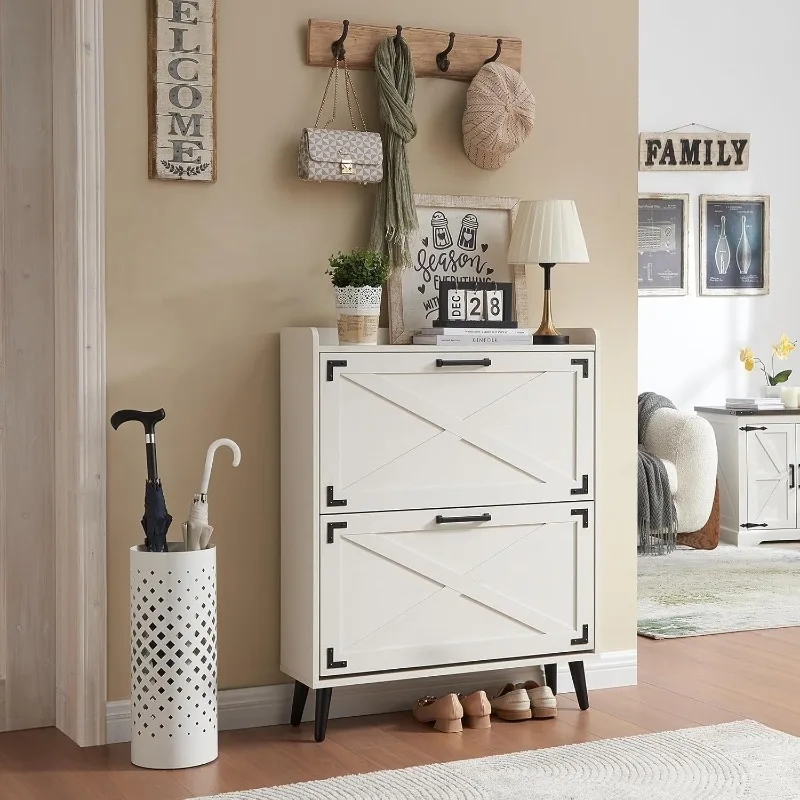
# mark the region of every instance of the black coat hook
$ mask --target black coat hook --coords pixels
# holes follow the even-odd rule
[[[395,38],[394,39],[396,45],[402,37],[402,32],[403,28],[401,25],[397,25],[396,28],[397,33],[396,34]]]
[[[500,37],[497,40],[497,48],[495,54],[484,62],[484,64],[488,64],[494,62],[498,60],[501,54],[503,41]]]
[[[334,58],[341,60],[345,58],[346,52],[344,46],[344,42],[348,34],[349,26],[349,20],[345,19],[343,22],[343,31],[341,37],[332,43],[331,48]]]
[[[449,44],[445,50],[437,54],[436,59],[437,66],[440,71],[445,72],[449,70],[450,62],[447,56],[452,50],[454,45],[455,33],[450,32],[449,37]]]

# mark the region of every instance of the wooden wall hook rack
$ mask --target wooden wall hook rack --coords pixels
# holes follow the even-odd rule
[[[443,72],[437,64],[437,55],[446,50],[450,41],[450,31],[401,27],[402,35],[411,49],[417,77],[435,77],[469,82],[484,64],[498,53],[498,35],[456,34],[454,47],[448,55],[449,68]],[[349,22],[346,28],[346,54],[348,67],[352,69],[374,70],[374,58],[378,45],[383,38],[398,35],[398,26],[382,27]],[[308,24],[307,49],[307,63],[312,66],[332,67],[332,45],[343,36],[343,22],[309,19]],[[497,61],[519,71],[522,64],[522,39],[503,36],[501,53]]]

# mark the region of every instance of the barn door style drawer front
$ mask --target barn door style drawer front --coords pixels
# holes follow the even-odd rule
[[[342,515],[320,519],[320,677],[510,659],[592,650],[594,643],[594,504],[563,504]]]
[[[430,353],[351,353],[335,358],[320,355],[320,506],[323,514],[347,512],[452,507],[484,503],[494,505],[565,501],[593,498],[594,354],[590,352],[541,353],[533,352],[436,352]]]

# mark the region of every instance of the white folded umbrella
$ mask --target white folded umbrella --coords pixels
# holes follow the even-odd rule
[[[184,545],[187,551],[207,549],[214,528],[208,523],[208,490],[215,451],[222,446],[228,446],[233,452],[233,467],[239,466],[241,458],[241,452],[239,447],[232,439],[218,439],[209,446],[206,457],[205,466],[200,489],[194,496],[187,521],[182,525]]]

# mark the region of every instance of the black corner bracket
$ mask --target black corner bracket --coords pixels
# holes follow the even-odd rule
[[[582,366],[582,378],[589,378],[589,359],[572,359],[571,364],[575,366]]]
[[[347,667],[347,661],[334,661],[334,648],[330,647],[332,648],[327,648],[326,654],[327,658],[327,669],[342,669]]]
[[[570,644],[574,646],[584,645],[588,645],[589,641],[589,626],[585,624],[582,628],[582,636],[583,637],[571,640]]]
[[[585,508],[580,509],[571,509],[571,515],[578,516],[582,516],[582,528],[588,528],[588,523],[589,511]]]
[[[332,382],[334,379],[334,368],[340,368],[347,367],[348,362],[345,360],[327,360],[327,370],[326,377],[327,381]]]
[[[582,477],[582,481],[581,488],[575,488],[571,489],[571,495],[585,495],[589,493],[589,476],[585,474]]]
[[[329,544],[334,544],[334,539],[335,531],[339,529],[347,529],[347,522],[341,521],[339,522],[328,522],[327,527],[326,542]]]
[[[326,488],[326,503],[328,507],[341,507],[347,505],[347,499],[334,499],[334,487],[329,484]]]

